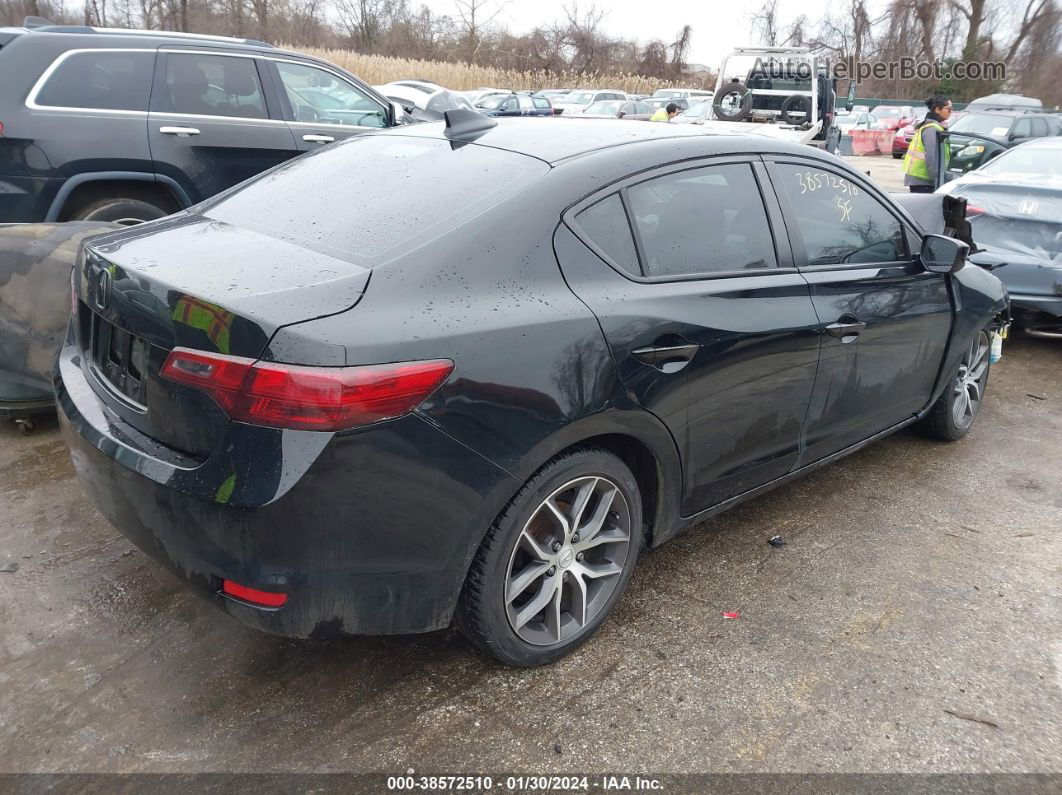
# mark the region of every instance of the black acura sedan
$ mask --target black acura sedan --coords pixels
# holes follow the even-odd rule
[[[234,617],[262,630],[290,636],[421,632],[457,625],[477,647],[512,665],[542,665],[576,648],[599,627],[619,600],[641,550],[664,543],[683,528],[915,422],[941,440],[962,438],[978,414],[989,372],[989,340],[1006,312],[1005,290],[991,273],[965,265],[965,244],[924,232],[902,208],[836,157],[760,137],[712,136],[684,127],[560,119],[549,125],[456,112],[446,122],[366,134],[300,158],[175,216],[90,240],[73,271],[73,317],[54,375],[62,424],[80,478],[103,514],[137,545]]]

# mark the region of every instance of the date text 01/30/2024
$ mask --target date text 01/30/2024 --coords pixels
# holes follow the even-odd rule
[[[508,776],[496,780],[490,776],[435,775],[431,776],[406,774],[398,776],[388,776],[386,788],[390,791],[462,791],[481,792],[490,791],[496,788],[503,791],[587,791],[591,789],[610,791],[658,791],[663,789],[662,782],[652,777],[617,775],[604,775],[593,779],[584,775],[563,776],[533,775]]]

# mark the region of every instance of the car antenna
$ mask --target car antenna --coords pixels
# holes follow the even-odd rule
[[[448,138],[457,138],[483,132],[496,126],[498,121],[474,111],[463,108],[444,111],[445,128],[444,133]]]

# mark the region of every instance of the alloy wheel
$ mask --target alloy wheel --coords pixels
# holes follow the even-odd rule
[[[981,404],[986,376],[988,371],[990,343],[987,333],[981,330],[963,356],[953,388],[955,394],[952,405],[952,417],[956,427],[965,430],[972,425]]]
[[[631,517],[626,498],[615,483],[603,476],[585,476],[569,482],[555,491],[539,505],[521,531],[510,557],[505,584],[505,607],[510,626],[522,640],[535,645],[550,645],[569,640],[576,636],[598,616],[619,584],[631,544]]]

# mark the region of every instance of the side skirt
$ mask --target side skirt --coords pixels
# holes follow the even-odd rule
[[[917,415],[908,418],[876,434],[833,454],[745,492],[691,516],[680,518],[673,533],[668,534],[667,539],[690,527],[706,520],[750,499],[754,498],[836,461],[904,428],[913,424],[927,411],[929,406]]]

